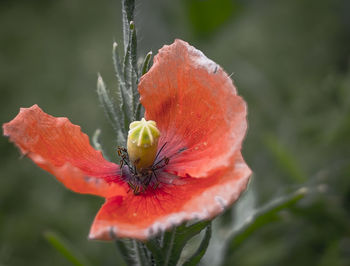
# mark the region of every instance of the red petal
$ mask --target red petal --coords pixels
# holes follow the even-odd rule
[[[104,178],[116,177],[119,170],[118,165],[107,161],[103,158],[101,152],[97,151],[90,145],[88,136],[82,132],[79,126],[73,124],[66,118],[61,117],[56,118],[45,113],[36,105],[29,108],[22,108],[17,116],[10,122],[3,125],[4,136],[10,136],[10,140],[18,146],[22,153],[32,159],[37,165],[55,175],[65,186],[74,191],[80,193],[86,193],[98,195],[104,197],[109,197],[125,193],[125,189],[120,185],[116,183],[107,183]]]
[[[235,153],[241,149],[241,144],[247,128],[246,119],[246,105],[242,98],[237,96],[235,88],[230,78],[217,64],[205,57],[201,51],[197,50],[184,41],[176,40],[172,45],[163,47],[155,58],[154,63],[149,72],[142,77],[139,86],[141,101],[146,111],[146,118],[156,121],[161,133],[160,146],[167,142],[164,152],[167,156],[176,155],[171,158],[167,171],[182,176],[202,177],[210,175],[219,168],[230,166]],[[183,149],[187,150],[179,153]]]
[[[108,199],[97,215],[91,229],[89,237],[93,239],[109,240],[118,237],[136,238],[142,240],[149,238],[164,230],[168,229],[185,221],[196,219],[204,220],[212,218],[222,212],[224,208],[231,205],[239,196],[242,191],[245,190],[251,172],[239,153],[236,157],[234,164],[231,168],[222,170],[207,178],[193,179],[195,178],[179,178],[174,180],[173,184],[161,185],[152,193],[141,194],[136,196],[131,192],[125,197],[119,196]]]

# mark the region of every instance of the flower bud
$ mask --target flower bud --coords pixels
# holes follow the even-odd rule
[[[129,128],[127,144],[127,149],[128,155],[130,160],[139,172],[149,167],[151,167],[155,159],[157,152],[158,143],[160,132],[156,126],[156,122],[151,120],[147,121],[142,117],[141,121],[135,121],[130,124]]]

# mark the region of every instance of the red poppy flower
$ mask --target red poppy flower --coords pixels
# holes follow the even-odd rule
[[[215,63],[184,41],[176,40],[172,45],[162,47],[159,52],[150,71],[142,77],[139,86],[140,100],[145,109],[146,119],[155,121],[161,134],[158,147],[164,147],[159,156],[169,158],[169,162],[157,171],[159,184],[149,187],[141,193],[134,193],[122,176],[119,165],[105,160],[101,153],[91,146],[87,135],[81,132],[80,127],[72,124],[67,118],[55,118],[45,113],[36,105],[29,108],[22,108],[14,120],[3,125],[4,134],[19,147],[22,153],[32,159],[37,165],[51,173],[68,188],[76,192],[92,194],[107,198],[91,226],[90,238],[107,240],[117,237],[127,237],[141,239],[147,239],[166,229],[192,219],[211,219],[233,203],[246,187],[251,172],[241,156],[241,146],[246,130],[246,105],[242,98],[237,95],[235,88],[227,74]]]

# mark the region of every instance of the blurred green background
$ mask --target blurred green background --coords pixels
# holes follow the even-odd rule
[[[225,258],[225,265],[350,265],[350,14],[350,0],[246,0],[190,0],[174,1],[138,0],[136,18],[139,41],[139,54],[143,55],[151,50],[155,53],[162,45],[171,43],[177,37],[191,43],[224,68],[232,77],[249,107],[249,129],[242,152],[254,172],[253,188],[257,206],[305,185],[313,192],[289,210],[281,212],[279,221],[263,226]],[[37,0],[27,1],[1,0],[0,8],[0,123],[9,122],[21,108],[37,104],[51,115],[69,117],[72,122],[81,126],[84,132],[91,136],[97,127],[102,129],[102,142],[114,159],[115,138],[96,96],[97,71],[101,73],[110,88],[116,87],[111,56],[113,40],[122,41],[120,7],[119,0],[84,1],[80,0]],[[113,243],[86,241],[89,227],[103,199],[73,193],[67,190],[52,177],[25,158],[21,159],[18,150],[3,136],[0,140],[0,265],[70,265],[63,257],[47,243],[43,235],[48,231],[55,232],[67,240],[94,265],[122,265],[121,259]]]

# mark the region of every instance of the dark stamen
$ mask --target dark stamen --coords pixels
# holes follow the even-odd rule
[[[166,146],[167,142],[165,142],[162,146],[157,153],[154,161],[156,161],[159,155],[165,146]]]

